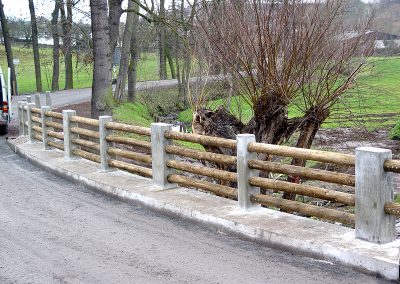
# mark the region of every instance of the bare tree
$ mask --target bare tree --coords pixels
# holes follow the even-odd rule
[[[165,47],[166,45],[166,28],[164,24],[160,21],[158,25],[158,42],[159,64],[159,76],[161,80],[163,80],[167,79],[166,57]],[[160,0],[159,14],[159,18],[162,20],[165,19],[166,15],[165,8],[165,0]]]
[[[135,2],[134,6],[135,14],[134,13],[133,24],[134,28],[132,31],[131,41],[130,46],[130,62],[128,72],[128,100],[130,101],[134,101],[136,97],[136,93],[137,71],[137,67],[139,55],[138,32],[137,30],[139,25],[139,17],[138,13],[139,9],[139,7]]]
[[[108,9],[107,0],[90,0],[90,4],[92,25],[93,51],[93,56],[94,60],[93,69],[92,97],[91,102],[91,115],[94,119],[101,115],[105,114],[107,106],[107,98],[112,96],[111,83],[111,57],[109,27],[108,21],[104,20],[108,18]]]
[[[114,53],[115,47],[116,47],[119,35],[120,19],[123,12],[122,5],[122,0],[108,0],[109,10],[108,22],[109,22],[110,43],[110,47],[111,55],[115,54]]]
[[[59,90],[59,67],[60,49],[60,45],[59,32],[58,25],[59,21],[58,20],[59,12],[62,2],[61,0],[56,0],[55,3],[55,7],[52,14],[51,25],[52,34],[53,38],[53,63],[52,84],[52,91],[56,91]]]
[[[279,144],[287,140],[298,130],[299,135],[295,146],[303,148],[310,148],[317,132],[323,122],[329,117],[331,107],[337,103],[346,91],[354,86],[354,82],[366,62],[364,57],[370,54],[373,44],[371,39],[365,36],[371,20],[369,17],[347,26],[345,19],[347,8],[347,0],[299,1],[225,0],[227,1],[203,2],[198,12],[196,24],[196,34],[202,34],[197,45],[206,49],[213,58],[220,62],[236,81],[243,101],[251,106],[253,113],[251,120],[246,125],[222,106],[215,111],[207,109],[203,106],[194,106],[196,110],[193,119],[194,130],[199,133],[234,138],[236,133],[254,133],[257,141],[274,144]],[[288,118],[289,107],[295,110],[296,116]],[[295,159],[291,162],[296,165],[304,165],[305,161]],[[295,196],[284,196],[291,199]]]
[[[29,7],[31,20],[32,38],[32,42],[34,59],[35,71],[36,87],[36,91],[38,92],[42,92],[42,83],[41,76],[40,59],[39,48],[38,37],[38,33],[37,24],[34,5],[33,0],[28,0],[29,2]]]
[[[16,77],[15,68],[13,62],[13,56],[10,39],[8,22],[5,16],[4,11],[4,6],[2,2],[2,0],[0,0],[0,18],[3,37],[5,47],[8,66],[11,70],[12,93],[12,94],[16,94]]]

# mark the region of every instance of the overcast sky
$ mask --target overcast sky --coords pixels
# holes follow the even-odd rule
[[[15,17],[20,18],[30,19],[28,3],[28,0],[2,0],[4,5],[5,14],[9,17],[11,16]],[[44,16],[48,18],[50,17],[52,12],[54,8],[54,0],[34,0],[35,8],[37,16]],[[79,3],[78,8],[86,12],[89,12],[89,0],[81,0],[81,3]],[[74,20],[76,21],[81,19],[85,17],[83,14],[78,12],[79,11],[74,11],[75,16]],[[375,2],[375,0],[361,0],[364,2]],[[168,0],[165,2],[169,2]]]

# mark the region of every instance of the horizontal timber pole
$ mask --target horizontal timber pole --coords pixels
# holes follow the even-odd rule
[[[395,173],[400,173],[400,160],[388,160],[384,162],[384,170],[387,171]]]
[[[59,130],[63,130],[63,124],[51,121],[48,121],[44,124],[46,124],[46,126],[54,128]]]
[[[78,149],[75,149],[71,152],[73,152],[73,154],[77,156],[94,162],[99,163],[100,163],[100,156],[95,154],[91,153]]]
[[[220,170],[214,168],[210,168],[202,166],[198,166],[188,163],[181,162],[174,160],[168,160],[166,164],[167,164],[168,167],[200,175],[209,177],[226,181],[235,182],[237,181],[237,175],[236,173]]]
[[[121,136],[113,135],[108,135],[106,138],[107,141],[126,145],[144,147],[142,148],[151,149],[151,142],[138,140],[136,139]]]
[[[34,133],[33,136],[34,139],[39,141],[43,141],[43,139],[41,135],[37,134]]]
[[[397,217],[400,217],[400,204],[396,202],[389,202],[385,204],[384,209],[385,213],[388,214],[393,215]]]
[[[50,137],[56,138],[60,140],[63,140],[64,138],[64,134],[61,132],[48,131],[47,134]]]
[[[171,145],[167,145],[165,149],[167,153],[185,157],[212,162],[225,165],[236,165],[237,159],[236,157],[226,155],[207,152],[203,152],[195,150],[189,149],[183,147]]]
[[[292,165],[287,165],[273,162],[256,160],[250,160],[248,164],[250,168],[268,172],[279,173],[289,175],[296,176],[308,179],[316,180],[338,184],[343,185],[351,186],[355,186],[355,176],[347,174],[326,171],[322,170],[296,166]]]
[[[327,220],[334,221],[351,225],[355,225],[355,215],[350,213],[340,211],[332,209],[324,208],[304,203],[301,203],[296,201],[288,200],[267,195],[259,194],[253,195],[251,197],[252,202],[255,202],[267,206],[275,207],[287,211],[292,211],[300,213],[308,216],[312,216]]]
[[[132,133],[141,135],[150,136],[151,136],[151,132],[150,128],[141,127],[132,125],[114,122],[107,122],[105,125],[106,128],[111,130],[115,130],[119,131]]]
[[[33,124],[32,129],[35,131],[41,133],[43,132],[42,127],[41,127],[34,125]]]
[[[112,147],[110,147],[107,151],[108,154],[118,156],[140,162],[151,164],[152,163],[152,159],[150,155],[147,155],[130,151],[120,149]]]
[[[111,167],[113,167],[130,172],[130,173],[139,174],[148,177],[152,177],[152,169],[147,168],[135,165],[121,161],[113,160],[109,160],[107,164]]]
[[[237,199],[237,190],[233,188],[208,182],[200,180],[198,180],[186,177],[179,175],[173,174],[168,176],[168,181],[171,183],[175,183],[181,186],[188,187],[190,187],[200,189],[211,192],[215,194],[226,196],[230,198]]]
[[[42,123],[42,119],[41,118],[36,116],[32,116],[31,119],[33,122],[40,123],[41,124]]]
[[[99,122],[98,120],[84,117],[76,116],[72,116],[70,119],[71,122],[80,123],[92,126],[99,126]]]
[[[34,113],[41,114],[41,109],[39,108],[31,108],[31,112]]]
[[[311,160],[320,162],[329,163],[345,166],[355,166],[355,156],[353,155],[339,153],[335,153],[326,151],[315,150],[283,146],[270,144],[258,143],[251,143],[248,148],[249,151],[252,152],[262,153],[272,155],[288,157],[306,160]]]
[[[82,139],[72,139],[71,142],[77,145],[78,145],[91,149],[100,151],[100,145],[97,143],[90,141]]]
[[[51,117],[58,119],[62,119],[61,120],[63,119],[63,114],[61,113],[56,112],[52,111],[46,111],[45,114],[46,116]]]
[[[50,146],[58,149],[64,151],[64,144],[62,143],[60,143],[52,141],[48,141],[48,145]]]
[[[227,148],[236,150],[236,140],[226,139],[217,137],[200,135],[195,134],[185,133],[173,131],[166,131],[165,134],[165,138],[170,139],[189,142],[197,143],[203,145],[213,146]]]
[[[96,138],[98,139],[100,136],[99,132],[90,130],[77,127],[72,127],[71,130],[72,133],[82,135],[87,137]]]
[[[345,193],[312,186],[282,181],[265,178],[255,177],[251,177],[249,181],[250,185],[268,189],[276,190],[285,192],[298,194],[302,195],[321,199],[340,203],[352,206],[356,205],[355,204],[355,196],[352,194]]]

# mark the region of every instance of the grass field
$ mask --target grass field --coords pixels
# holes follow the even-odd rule
[[[36,84],[32,49],[30,48],[19,46],[13,46],[13,57],[20,59],[20,64],[17,68],[18,88],[20,94],[29,93],[34,93],[36,90]],[[138,63],[138,72],[137,77],[139,81],[154,80],[158,80],[158,65],[156,53],[143,53]],[[77,62],[76,56],[73,56],[74,80],[74,87],[75,89],[91,87],[92,77],[92,65],[85,65],[81,62]],[[40,53],[42,81],[44,91],[51,89],[52,65],[53,67],[52,56],[52,48],[41,48]],[[0,46],[0,65],[2,68],[4,73],[7,74],[7,61],[4,46]],[[60,58],[60,77],[59,82],[60,86],[60,90],[64,89],[64,78],[65,74],[64,69],[64,62],[62,56]]]

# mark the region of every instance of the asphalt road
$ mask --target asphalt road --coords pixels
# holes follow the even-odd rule
[[[125,203],[75,185],[37,168],[13,153],[6,144],[4,137],[0,138],[0,283],[279,283],[380,283],[384,281],[354,271],[348,268],[268,248],[184,221],[164,216],[150,211],[139,206]]]

